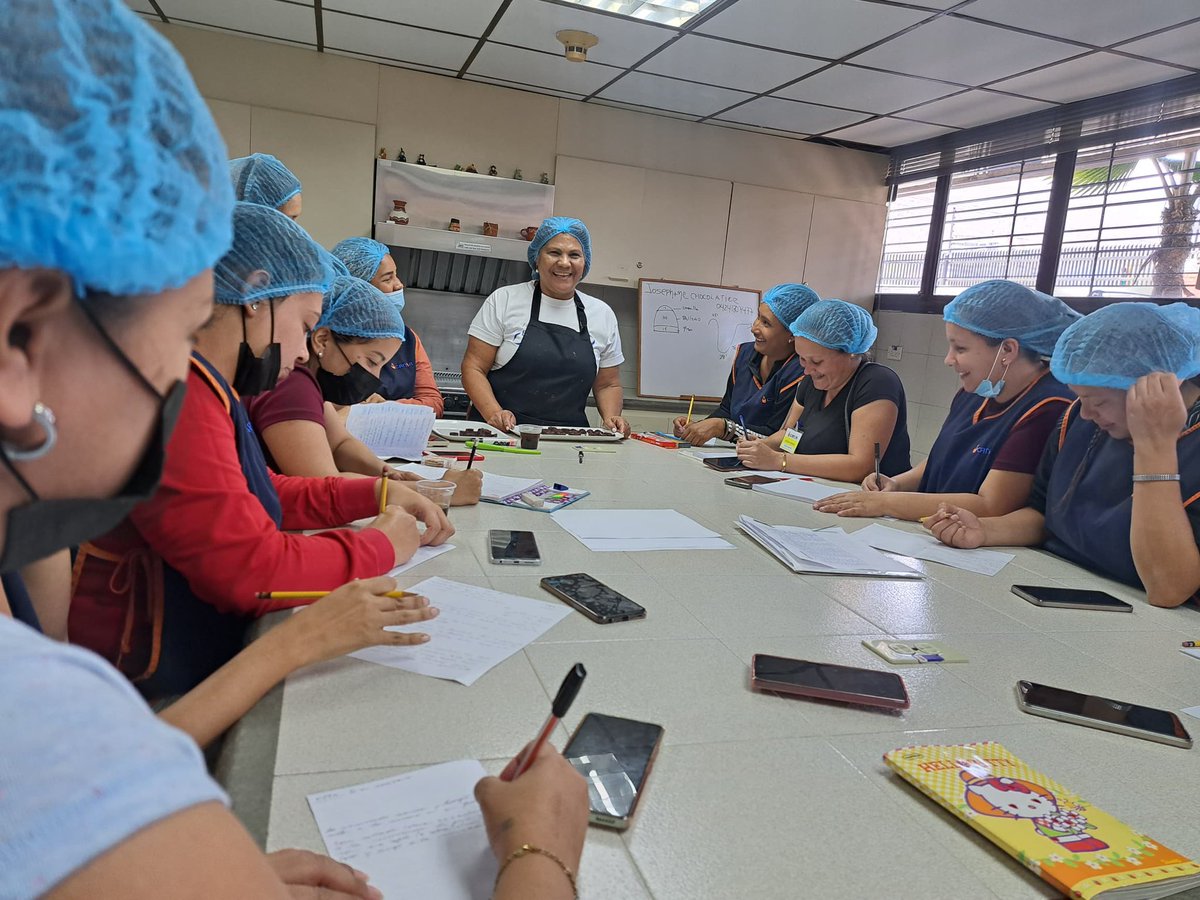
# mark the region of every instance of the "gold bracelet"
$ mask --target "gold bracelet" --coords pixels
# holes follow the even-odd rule
[[[786,472],[786,463],[788,458],[788,454],[784,451],[780,451],[782,456],[780,472]]]
[[[493,888],[493,896],[498,886],[502,876],[513,861],[529,854],[539,854],[555,862],[569,881],[575,900],[579,897],[575,876],[560,858],[550,851],[525,843],[508,855],[500,867]]]

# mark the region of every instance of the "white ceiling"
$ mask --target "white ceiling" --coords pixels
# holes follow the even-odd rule
[[[1200,0],[803,0],[720,0],[705,14],[679,30],[550,0],[322,0],[318,10],[311,0],[126,0],[134,10],[178,24],[219,29],[420,70],[740,129],[890,147],[1072,102],[1200,72]],[[600,37],[586,65],[567,63],[553,34],[566,27],[588,31]]]

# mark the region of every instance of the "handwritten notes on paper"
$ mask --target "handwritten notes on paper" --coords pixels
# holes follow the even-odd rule
[[[370,404],[357,404],[351,407],[347,420],[347,429],[376,455],[386,458],[395,457],[414,460],[421,458],[434,424],[435,417],[431,408],[417,405],[387,402]]]
[[[409,626],[389,626],[392,631],[417,631],[429,634],[429,643],[413,646],[375,646],[351,653],[353,657],[419,674],[456,681],[469,686],[489,670],[533,641],[571,613],[566,606],[499,592],[434,576],[407,589],[428,598],[430,606],[440,609],[437,618]]]
[[[309,795],[307,799],[329,855],[370,875],[371,884],[389,898],[420,898],[424,900],[482,900],[489,896],[497,869],[480,810],[474,798],[474,785],[487,773],[477,760],[460,760],[354,786]]]

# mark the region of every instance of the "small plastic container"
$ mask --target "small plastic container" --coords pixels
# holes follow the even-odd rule
[[[515,431],[520,437],[521,448],[528,450],[537,450],[539,444],[543,426],[524,424],[516,426]]]
[[[423,480],[415,483],[414,488],[418,493],[434,502],[445,511],[449,510],[453,494],[456,486],[453,482],[441,480]]]

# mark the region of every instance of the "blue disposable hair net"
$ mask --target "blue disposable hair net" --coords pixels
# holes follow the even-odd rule
[[[233,212],[234,233],[232,246],[214,268],[214,295],[218,304],[245,305],[265,299],[276,299],[299,293],[327,293],[337,273],[334,258],[311,238],[303,228],[284,214],[272,208],[238,201]]]
[[[254,153],[247,157],[229,160],[229,172],[237,199],[277,209],[301,192],[301,182],[280,160],[270,154]]]
[[[372,280],[384,258],[390,253],[389,248],[382,243],[366,237],[351,237],[341,241],[332,248],[332,254],[344,263],[350,275],[368,282]]]
[[[1064,384],[1123,389],[1128,389],[1142,376],[1156,372],[1169,372],[1182,380],[1200,375],[1200,310],[1181,302],[1164,306],[1143,302],[1123,302],[1104,307],[1082,318],[1067,328],[1058,340],[1051,362],[1052,375]]]
[[[371,339],[380,338],[395,338],[403,340],[405,335],[405,326],[399,308],[384,294],[368,282],[351,276],[337,277],[325,301],[322,315],[316,327],[329,329],[337,334]]]
[[[585,262],[583,274],[585,278],[590,269],[592,259],[590,234],[583,222],[575,218],[560,216],[552,216],[543,221],[529,245],[527,257],[532,270],[534,280],[538,279],[537,259],[542,249],[551,239],[560,234],[567,234],[577,239],[582,248]]]
[[[1073,310],[1059,299],[1008,280],[995,279],[981,282],[964,290],[945,307],[943,316],[945,321],[977,334],[994,339],[1012,338],[1042,356],[1049,358],[1060,335],[1071,324],[1081,318],[1081,314]]]
[[[868,313],[859,306],[835,299],[820,300],[806,309],[790,326],[793,335],[805,338],[825,347],[853,354],[865,353],[873,344],[877,336],[877,329]]]
[[[762,300],[782,324],[787,327],[807,309],[821,299],[816,292],[803,283],[783,283],[773,287],[764,294]]]
[[[0,236],[0,267],[51,268],[71,276],[80,297],[87,291],[117,295],[152,294],[181,285],[213,265],[230,244],[232,195],[225,170],[223,141],[178,52],[118,0],[6,0],[0,6]]]

